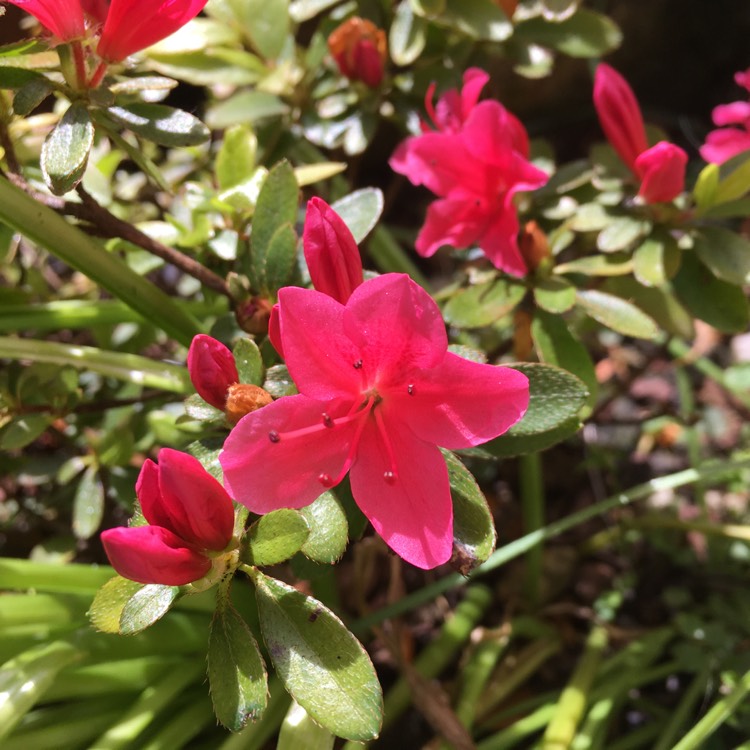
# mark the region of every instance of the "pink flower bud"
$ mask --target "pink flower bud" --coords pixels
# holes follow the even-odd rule
[[[216,408],[223,410],[226,402],[227,391],[230,385],[238,382],[239,377],[234,358],[228,348],[215,339],[206,335],[200,334],[194,337],[189,350],[187,360],[187,366],[191,380],[199,395],[207,402]]]
[[[667,202],[671,201],[684,190],[685,174],[688,157],[684,150],[677,146],[668,142],[661,141],[638,156],[635,162],[635,172],[641,180],[639,195],[648,203]]]
[[[328,47],[342,74],[351,80],[360,80],[373,89],[379,86],[383,77],[387,51],[385,32],[366,19],[354,17],[344,22],[331,33],[328,39]]]
[[[303,235],[304,252],[313,284],[316,290],[324,293],[342,303],[346,303],[352,293],[363,281],[363,271],[361,259],[356,242],[350,230],[337,213],[322,199],[315,197],[308,202]]]
[[[645,128],[640,108],[632,90],[623,77],[609,65],[602,63],[597,66],[594,80],[593,101],[602,128],[609,142],[626,165],[635,173],[635,162],[638,156],[648,148]]]

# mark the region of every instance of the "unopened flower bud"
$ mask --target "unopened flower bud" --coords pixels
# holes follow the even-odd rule
[[[530,272],[535,271],[545,260],[551,256],[551,253],[546,235],[536,222],[528,221],[525,226],[519,237],[519,250]]]
[[[240,304],[236,310],[236,318],[239,326],[245,331],[254,335],[265,335],[268,331],[268,324],[273,304],[269,299],[255,295]]]
[[[231,424],[235,424],[244,416],[272,403],[273,399],[269,393],[259,386],[248,384],[235,383],[228,388],[225,410],[225,414],[228,420]]]
[[[194,337],[189,350],[187,360],[187,367],[192,382],[198,394],[208,403],[218,409],[224,409],[228,387],[237,382],[239,378],[234,358],[230,350],[224,344],[209,336],[201,334]]]
[[[370,87],[375,89],[382,81],[387,54],[386,33],[368,20],[357,17],[353,17],[344,22],[331,33],[328,39],[328,47],[342,74],[351,80],[360,80]]]

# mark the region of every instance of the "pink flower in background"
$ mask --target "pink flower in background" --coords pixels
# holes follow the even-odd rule
[[[649,148],[643,119],[637,99],[626,80],[613,67],[601,62],[597,67],[594,80],[593,101],[601,125],[607,139],[625,164],[641,182],[639,194],[647,203],[667,202],[672,200],[683,191],[687,156],[683,149],[664,140]]]
[[[371,88],[377,88],[383,80],[387,58],[387,42],[385,32],[370,21],[359,17],[351,17],[334,29],[328,37],[328,47],[342,75],[352,80],[361,81]]]
[[[746,150],[750,150],[750,101],[738,101],[715,107],[712,113],[713,123],[719,127],[707,135],[706,140],[700,150],[701,157],[708,162],[719,164]],[[735,82],[750,92],[750,69],[735,74]]]
[[[548,176],[530,163],[528,138],[522,124],[498,102],[490,100],[477,103],[479,93],[487,78],[482,71],[473,68],[465,74],[463,92],[450,91],[439,99],[437,107],[431,115],[440,132],[428,132],[409,138],[397,148],[389,163],[395,171],[408,177],[413,184],[425,186],[440,198],[428,207],[426,220],[414,245],[421,256],[429,257],[445,244],[461,249],[477,244],[495,267],[517,276],[523,276],[528,271],[518,248],[519,223],[513,197],[519,192],[537,189],[547,182]]]
[[[12,4],[22,9],[33,16],[60,41],[66,42],[82,38],[85,34],[85,21],[81,0],[6,0]]]
[[[187,361],[187,366],[191,381],[199,395],[208,403],[218,409],[224,410],[229,388],[240,381],[235,361],[231,351],[224,344],[209,336],[200,334],[194,337],[188,352]]]
[[[229,435],[220,457],[226,486],[236,499],[254,512],[262,514],[281,507],[301,508],[315,500],[325,489],[337,485],[349,471],[354,499],[382,537],[397,554],[420,568],[432,568],[448,560],[452,549],[452,506],[446,465],[437,445],[453,450],[478,445],[505,432],[524,415],[529,400],[526,376],[512,369],[470,362],[447,351],[447,335],[439,309],[429,295],[404,274],[386,274],[358,285],[345,305],[319,291],[288,287],[279,291],[279,330],[289,371],[301,394],[280,399],[242,419]]]
[[[460,132],[461,128],[478,101],[482,90],[489,80],[489,74],[478,68],[471,68],[466,70],[463,76],[463,86],[460,92],[454,89],[448,91],[438,98],[437,106],[433,104],[436,87],[436,82],[431,83],[427,90],[425,98],[425,108],[436,129],[442,132],[456,133]],[[422,128],[424,132],[429,132],[430,128],[429,124],[422,122]]]
[[[136,582],[181,585],[193,582],[205,576],[212,568],[212,554],[225,550],[232,539],[234,520],[234,504],[220,483],[208,474],[197,459],[179,451],[163,448],[159,453],[159,464],[148,459],[143,465],[136,486],[136,493],[144,516],[150,525],[106,530],[101,535],[102,543],[112,565],[119,574]]]

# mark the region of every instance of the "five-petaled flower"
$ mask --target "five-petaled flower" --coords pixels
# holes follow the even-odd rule
[[[353,17],[340,24],[328,37],[328,47],[342,74],[351,80],[359,80],[372,89],[378,87],[383,79],[385,62],[387,58],[387,46],[385,32],[370,21],[359,17]]]
[[[288,287],[279,291],[279,331],[288,368],[300,394],[283,398],[243,418],[231,432],[220,455],[225,484],[234,497],[253,512],[264,513],[283,507],[300,508],[312,502],[327,488],[337,485],[349,471],[354,499],[387,544],[404,559],[421,568],[431,568],[449,560],[452,548],[452,508],[446,463],[438,447],[460,449],[481,444],[505,432],[525,414],[529,396],[527,378],[516,370],[468,361],[447,351],[447,336],[440,310],[428,294],[404,274],[387,274],[359,284],[345,304],[319,291]]]
[[[740,153],[750,149],[750,101],[736,101],[715,107],[712,113],[713,123],[719,127],[708,134],[704,143],[700,150],[701,157],[708,162],[720,164]],[[735,74],[735,82],[744,88],[750,93],[750,69]]]
[[[684,190],[687,155],[683,149],[664,140],[649,148],[642,114],[635,95],[625,79],[609,65],[602,63],[597,66],[594,81],[593,100],[601,126],[608,140],[624,163],[640,181],[639,194],[646,203],[669,202]]]
[[[101,539],[111,564],[120,575],[138,582],[148,584],[184,585],[202,579],[218,564],[222,573],[225,560],[221,553],[227,551],[233,537],[234,509],[232,500],[220,483],[207,472],[195,457],[164,447],[159,453],[157,465],[149,459],[143,465],[136,486],[136,492],[142,512],[149,525],[110,529],[102,532]]]
[[[427,91],[426,108],[438,130],[409,138],[398,147],[389,162],[395,171],[408,177],[413,184],[425,186],[440,198],[429,206],[425,223],[419,233],[415,246],[418,254],[428,257],[445,245],[463,249],[476,244],[496,267],[516,276],[525,276],[527,269],[518,247],[519,222],[514,201],[517,192],[536,190],[547,182],[548,176],[529,162],[529,144],[527,135],[521,123],[497,101],[487,100],[477,103],[479,95],[488,78],[486,72],[470,68],[464,75],[464,85],[461,92],[453,90],[444,94],[433,109],[433,86]]]

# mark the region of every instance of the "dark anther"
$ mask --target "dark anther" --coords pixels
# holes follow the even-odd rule
[[[323,413],[322,415],[323,423],[327,428],[333,428],[334,426],[334,422],[332,418],[327,413]]]
[[[414,386],[413,384],[409,384],[407,388],[407,392],[409,395],[413,395],[414,393]]]
[[[361,359],[360,359],[355,362],[354,361],[353,367],[356,369],[361,369],[363,365],[363,363]]]
[[[273,443],[277,443],[280,442],[281,438],[278,432],[274,430],[273,430],[268,433],[269,440]]]

